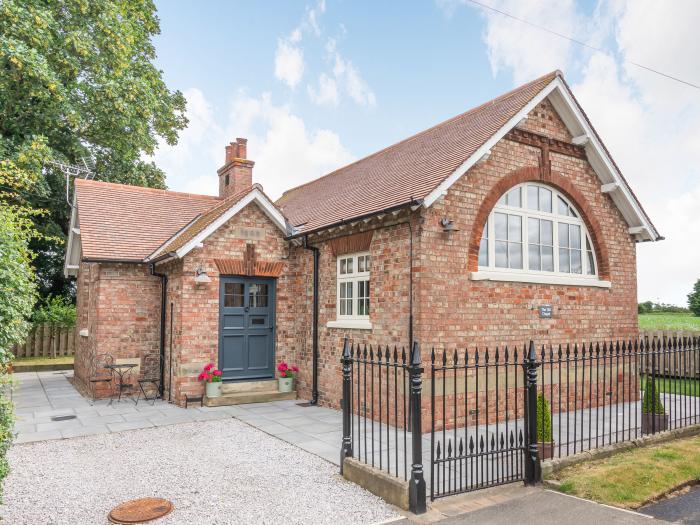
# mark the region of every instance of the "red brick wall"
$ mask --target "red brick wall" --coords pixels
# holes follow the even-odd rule
[[[88,377],[90,373],[88,363],[95,354],[109,354],[116,360],[139,358],[146,354],[159,352],[160,302],[160,284],[159,279],[150,275],[148,265],[142,264],[96,263],[81,263],[78,282],[77,318],[78,330],[88,329],[88,337],[79,336],[78,350],[76,354],[75,377],[83,387],[89,387]],[[98,395],[106,395],[110,392],[107,384],[100,384],[97,388]]]
[[[207,362],[218,363],[219,307],[219,274],[214,259],[244,259],[247,243],[255,246],[256,260],[260,262],[285,262],[288,254],[287,244],[281,231],[260,209],[256,204],[252,203],[245,208],[203,242],[203,248],[196,248],[179,261],[157,265],[157,271],[166,273],[169,278],[169,303],[173,302],[173,363],[172,398],[179,404],[184,404],[184,394],[200,394],[203,390],[203,385],[197,381],[197,376]],[[277,313],[276,332],[277,339],[275,361],[293,360],[294,356],[288,345],[291,318],[290,312],[289,275],[285,270],[277,280],[276,291],[276,309]],[[265,228],[264,238],[257,240],[247,240],[238,236],[237,227]],[[166,388],[168,383],[170,354],[170,306],[168,305],[166,324]],[[211,282],[197,285],[194,281],[196,269],[201,266],[211,278]]]
[[[416,338],[426,347],[432,346],[452,348],[522,344],[533,338],[538,343],[559,343],[633,337],[637,336],[635,245],[627,230],[628,226],[609,197],[600,191],[600,182],[587,161],[552,153],[552,185],[565,191],[583,214],[597,245],[598,264],[601,276],[612,281],[611,289],[586,287],[469,280],[470,270],[474,270],[483,223],[495,202],[508,187],[520,182],[539,179],[539,149],[503,139],[494,147],[487,161],[478,163],[448,191],[447,195],[426,211],[420,243],[419,294],[420,311]],[[545,102],[536,108],[521,127],[564,140],[571,138],[549,103]],[[444,234],[439,222],[441,217],[450,217],[460,231]],[[542,304],[551,304],[554,308],[553,319],[539,319],[537,307]]]

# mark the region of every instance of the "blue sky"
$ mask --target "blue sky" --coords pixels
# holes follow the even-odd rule
[[[696,29],[692,21],[700,18],[700,2],[681,0],[669,5],[655,0],[621,0],[575,2],[571,0],[482,0],[487,4],[604,49],[600,54],[461,0],[443,0],[418,2],[329,0],[258,2],[209,1],[196,3],[170,0],[156,2],[161,23],[161,35],[156,38],[157,63],[171,89],[179,89],[187,95],[190,124],[176,147],[161,146],[154,159],[166,171],[171,189],[216,194],[216,170],[223,161],[224,145],[238,136],[249,137],[249,157],[256,161],[255,178],[275,198],[286,189],[312,179],[457,114],[555,68],[561,70],[657,226],[668,240],[662,244],[639,246],[639,298],[683,303],[694,280],[700,277],[700,219],[695,212],[700,195],[700,92],[629,65],[632,60],[700,84],[700,59],[693,53]]]

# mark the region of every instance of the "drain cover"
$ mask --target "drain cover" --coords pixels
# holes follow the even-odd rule
[[[78,416],[74,415],[64,415],[60,416],[52,416],[51,419],[53,421],[63,421],[75,419]]]
[[[142,523],[157,519],[166,515],[172,511],[173,506],[170,501],[160,498],[151,498],[149,497],[128,501],[121,504],[116,507],[109,513],[108,518],[111,523],[120,524],[133,524]]]

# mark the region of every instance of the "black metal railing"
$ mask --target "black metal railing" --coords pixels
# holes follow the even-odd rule
[[[663,339],[536,346],[532,341],[524,346],[465,351],[430,351],[430,402],[421,413],[422,372],[419,348],[416,344],[408,357],[403,349],[345,344],[343,352],[343,386],[344,430],[342,457],[352,457],[423,487],[423,461],[430,470],[429,487],[431,499],[517,481],[533,483],[539,480],[541,460],[562,457],[659,432],[700,424],[700,338],[667,338]],[[430,424],[430,454],[423,457],[421,423]]]
[[[409,504],[412,511],[417,513],[425,511],[425,482],[423,478],[421,416],[422,367],[419,346],[415,343],[407,357],[405,348],[367,345],[351,345],[346,337],[341,361],[343,378],[343,435],[341,453],[341,474],[344,459],[351,457],[409,482]]]
[[[443,352],[439,355],[433,350],[431,354],[431,459],[430,489],[431,499],[517,481],[524,480],[524,454],[526,443],[525,425],[522,417],[526,409],[521,395],[516,395],[524,389],[521,357],[525,354],[505,347],[504,351]]]

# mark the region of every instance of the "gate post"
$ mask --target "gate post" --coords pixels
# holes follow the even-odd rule
[[[527,441],[527,449],[525,455],[525,485],[531,485],[541,482],[541,467],[537,443],[538,439],[537,424],[537,370],[538,364],[534,342],[531,340],[529,344],[529,349],[523,366],[525,374],[525,396],[526,418],[525,418]]]
[[[343,469],[344,459],[353,456],[353,451],[351,433],[351,381],[352,361],[348,337],[344,337],[344,341],[343,352],[341,360],[342,364],[343,391],[342,406],[342,423],[343,433],[341,450],[340,455],[340,473],[343,474]]]
[[[426,513],[426,485],[423,472],[422,445],[421,406],[422,374],[424,370],[421,366],[420,348],[415,340],[411,351],[409,372],[410,394],[410,409],[409,418],[411,423],[412,441],[412,455],[411,476],[409,482],[409,510],[416,514]]]

